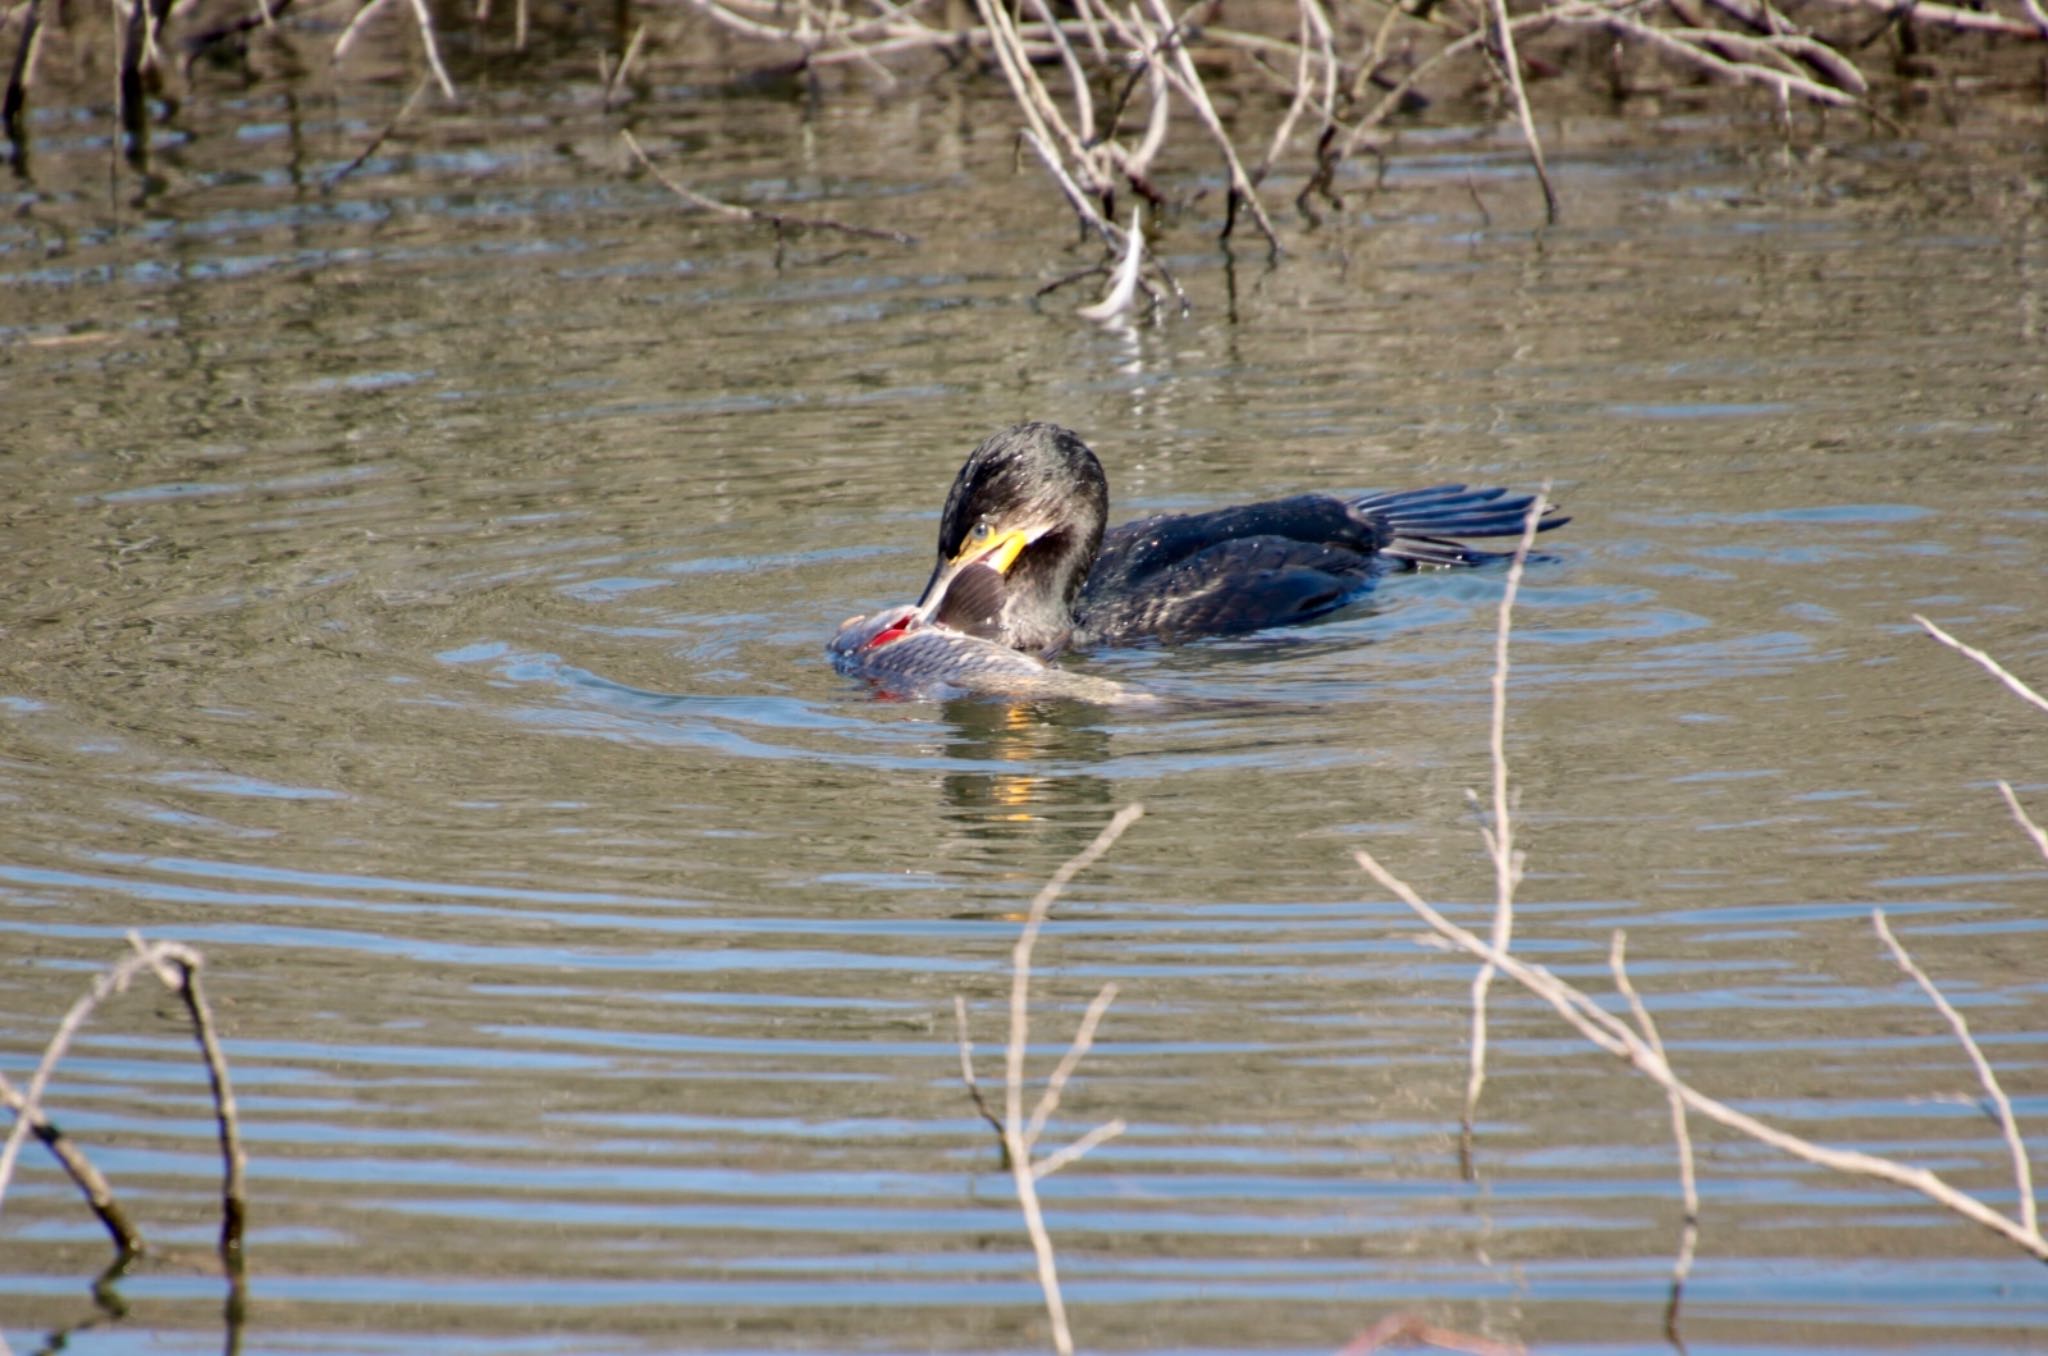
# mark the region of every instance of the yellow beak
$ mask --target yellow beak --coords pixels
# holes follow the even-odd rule
[[[1025,548],[1035,539],[1036,535],[1021,529],[1010,529],[981,542],[967,544],[949,563],[949,567],[955,569],[970,563],[985,563],[1005,575]]]
[[[926,617],[933,615],[953,581],[970,566],[985,565],[1006,576],[1024,550],[1050,530],[1049,525],[1007,529],[988,537],[970,540],[949,560],[936,570],[917,606],[920,614]]]

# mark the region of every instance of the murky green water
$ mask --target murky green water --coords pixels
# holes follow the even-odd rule
[[[501,90],[320,191],[392,109],[366,92],[317,108],[251,95],[158,147],[156,192],[109,173],[103,126],[48,114],[0,235],[0,381],[7,411],[0,654],[0,1048],[23,1079],[60,1013],[132,928],[204,949],[248,1125],[253,1194],[251,1351],[1025,1350],[1044,1343],[1028,1249],[990,1138],[958,1086],[950,1006],[966,994],[992,1069],[1015,915],[1043,879],[1128,801],[1150,813],[1068,896],[1042,943],[1038,1036],[1047,1060],[1105,979],[1122,993],[1057,1122],[1061,1137],[1121,1115],[1130,1132],[1045,1185],[1079,1335],[1090,1348],[1331,1350],[1394,1309],[1549,1347],[1657,1348],[1679,1210],[1663,1100],[1513,994],[1501,999],[1475,1186],[1455,1163],[1470,966],[1417,944],[1420,927],[1349,863],[1360,844],[1475,924],[1491,895],[1464,789],[1483,787],[1494,574],[1410,578],[1312,631],[1090,658],[1086,670],[1200,700],[1159,713],[879,701],[823,661],[837,621],[916,591],[947,479],[975,439],[1023,416],[1072,424],[1105,459],[1119,515],[1283,492],[1547,479],[1576,518],[1523,591],[1511,732],[1531,863],[1518,947],[1599,991],[1614,927],[1680,1065],[1706,1089],[1807,1135],[1903,1156],[2011,1208],[2010,1174],[1966,1061],[1869,932],[1879,904],[1979,1030],[2027,1124],[2048,1122],[2042,863],[2006,818],[1994,778],[2048,814],[2048,725],[1910,624],[1918,610],[2048,682],[2043,180],[2028,126],[1921,128],[1807,163],[1719,124],[1561,125],[1551,152],[1569,220],[1545,234],[1510,142],[1418,133],[1395,153],[1386,186],[1275,269],[1170,235],[1196,313],[1156,327],[1093,328],[1028,294],[1067,264],[1064,209],[943,86],[798,104],[675,94],[637,109],[637,134],[704,190],[915,231],[921,248],[769,235],[689,216],[626,164],[593,89]],[[1694,1350],[2035,1347],[2048,1331],[2041,1267],[1915,1199],[1705,1134],[1703,1240],[1684,1330]],[[214,1152],[203,1079],[165,1002],[136,995],[88,1030],[51,1097],[167,1253],[122,1284],[129,1316],[70,1335],[73,1352],[217,1349]],[[32,1154],[0,1215],[0,1326],[18,1350],[85,1319],[105,1244],[66,1182]]]

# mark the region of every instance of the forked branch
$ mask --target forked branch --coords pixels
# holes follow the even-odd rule
[[[1038,1280],[1047,1312],[1055,1351],[1061,1356],[1072,1356],[1074,1346],[1059,1282],[1055,1251],[1044,1221],[1036,1183],[1080,1158],[1091,1149],[1122,1133],[1126,1124],[1119,1118],[1092,1129],[1077,1141],[1039,1160],[1032,1155],[1071,1077],[1092,1046],[1094,1036],[1117,990],[1107,983],[1087,1009],[1073,1039],[1028,1115],[1024,1108],[1025,1060],[1029,1036],[1029,989],[1033,950],[1051,907],[1074,877],[1107,851],[1144,810],[1135,803],[1118,812],[1090,844],[1058,869],[1029,905],[1022,931],[1013,947],[1003,1115],[992,1115],[975,1077],[965,1001],[956,997],[955,1008],[962,1078],[978,1110],[996,1128],[1034,1252]]]

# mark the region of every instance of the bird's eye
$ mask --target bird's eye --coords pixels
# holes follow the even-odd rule
[[[971,530],[970,539],[977,543],[987,540],[993,532],[986,519],[977,522]]]

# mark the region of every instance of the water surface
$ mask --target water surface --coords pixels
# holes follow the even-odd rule
[[[1405,578],[1312,630],[1087,658],[1084,670],[1193,700],[1158,711],[881,701],[825,664],[832,628],[921,584],[947,479],[986,431],[1031,416],[1079,428],[1106,461],[1119,516],[1306,490],[1547,481],[1575,518],[1523,586],[1510,734],[1530,862],[1517,947],[1598,991],[1616,927],[1678,1063],[1704,1088],[1805,1135],[1909,1158],[2011,1209],[2010,1172],[1964,1056],[1869,931],[1879,905],[1978,1030],[2027,1124],[2045,1120],[2042,868],[1991,789],[1998,777],[2048,813],[2042,719],[1916,630],[1916,610],[2047,681],[2048,462],[2040,454],[2044,252],[2038,155],[2012,127],[1919,128],[1808,160],[1758,149],[1746,124],[1575,122],[1552,154],[1568,220],[1539,235],[1512,144],[1480,131],[1419,135],[1280,266],[1210,250],[1201,211],[1167,237],[1196,308],[1185,321],[1096,328],[1029,294],[1072,262],[1062,207],[939,92],[654,101],[637,133],[708,190],[912,230],[919,248],[768,235],[690,215],[625,164],[591,88],[512,90],[414,132],[323,193],[391,108],[372,86],[335,105],[196,105],[152,193],[110,195],[100,131],[49,116],[0,238],[0,351],[7,408],[0,852],[0,1044],[23,1077],[58,1016],[132,929],[204,949],[251,1140],[252,1351],[1027,1350],[1044,1344],[1028,1249],[991,1138],[959,1088],[950,1012],[965,994],[991,1071],[1018,911],[1052,871],[1130,801],[1148,816],[1066,895],[1041,945],[1035,1050],[1047,1062],[1105,980],[1122,992],[1052,1134],[1123,1116],[1129,1133],[1045,1184],[1078,1333],[1088,1347],[1331,1351],[1393,1309],[1547,1347],[1658,1348],[1679,1204],[1663,1100],[1515,994],[1500,997],[1474,1184],[1455,1159],[1470,972],[1350,864],[1363,845],[1475,927],[1492,894],[1464,790],[1483,787],[1496,572]],[[1684,1331],[1693,1349],[2033,1348],[2048,1304],[2040,1267],[1914,1198],[1703,1133],[1704,1233]],[[167,1003],[138,993],[100,1018],[62,1068],[51,1101],[167,1253],[121,1284],[129,1316],[70,1334],[73,1352],[217,1349],[213,1135],[203,1078]],[[85,1320],[105,1245],[65,1181],[32,1156],[7,1200],[0,1326],[20,1350]]]

